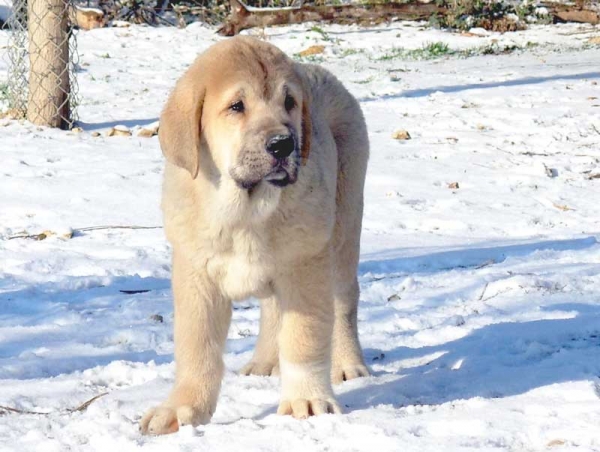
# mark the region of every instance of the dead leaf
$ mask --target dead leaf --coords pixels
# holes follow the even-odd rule
[[[398,140],[409,140],[412,138],[411,137],[408,131],[400,129],[398,130],[397,130],[392,134],[392,138]]]
[[[155,315],[150,316],[150,320],[151,320],[157,323],[163,323],[164,321],[164,319],[162,315],[158,314],[153,314]]]
[[[600,36],[596,36],[596,37],[589,38],[587,42],[591,44],[600,44]]]
[[[131,136],[132,134],[130,130],[125,126],[119,126],[119,125],[112,128],[108,131],[106,135],[107,137],[118,136]]]
[[[149,138],[155,136],[153,135],[157,135],[152,130],[143,128],[139,130],[139,131],[137,134],[138,137],[142,137]]]
[[[460,187],[459,188],[459,183],[457,182],[451,182],[453,183],[449,183],[448,186],[449,189],[459,189]]]
[[[299,51],[299,55],[304,57],[324,53],[325,47],[324,45],[313,45],[304,50],[300,52]]]
[[[571,211],[576,210],[571,208],[566,205],[562,205],[557,203],[553,203],[554,207],[555,207],[560,210],[565,211]]]
[[[561,446],[565,444],[565,440],[559,439],[555,439],[549,442],[548,441],[547,447],[550,447]]]
[[[157,135],[159,130],[159,124],[160,123],[156,122],[150,125],[151,126],[141,128],[137,135],[137,136],[144,137],[151,137]]]

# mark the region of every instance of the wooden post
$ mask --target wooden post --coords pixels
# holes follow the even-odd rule
[[[71,120],[69,100],[70,87],[69,80],[69,47],[68,0],[28,0],[28,23],[30,68],[27,119],[35,124],[64,129],[68,129],[71,125]]]

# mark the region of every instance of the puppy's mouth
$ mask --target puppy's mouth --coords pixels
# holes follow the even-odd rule
[[[298,170],[298,159],[293,156],[283,159],[273,159],[267,160],[261,165],[246,167],[242,165],[235,167],[230,170],[230,175],[239,187],[248,191],[251,195],[262,181],[279,188],[283,188],[296,182]]]
[[[293,182],[287,169],[280,165],[279,165],[271,172],[264,177],[264,180],[273,185],[277,187],[284,187],[288,185]]]

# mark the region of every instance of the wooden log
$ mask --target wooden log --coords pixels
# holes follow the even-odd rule
[[[600,9],[596,10],[592,9],[592,4],[588,5],[582,2],[578,2],[574,5],[568,5],[548,2],[550,3],[541,5],[547,8],[553,17],[555,22],[570,22],[587,23],[595,25],[600,24]]]
[[[310,5],[293,7],[271,8],[256,8],[247,6],[239,0],[230,0],[231,12],[217,33],[226,36],[236,35],[242,30],[255,27],[265,27],[275,25],[294,24],[312,21],[341,22],[353,23],[362,22],[377,22],[395,20],[427,20],[434,15],[446,16],[456,14],[452,8],[423,0],[410,0],[406,3],[354,4],[314,6]],[[600,12],[593,8],[593,2],[589,4],[581,0],[577,0],[577,4],[571,5],[549,2],[543,4],[556,21],[569,21],[596,24],[600,23]]]
[[[269,8],[258,8],[250,7],[237,0],[230,0],[231,11],[229,16],[218,31],[219,35],[232,36],[237,34],[242,30],[255,27],[263,27],[275,25],[292,24],[314,21],[345,21],[355,23],[359,21],[376,21],[388,18],[397,18],[403,20],[428,20],[433,14],[445,12],[444,8],[438,6],[434,3],[423,3],[415,1],[407,3],[358,4],[314,6],[310,5],[295,7]]]
[[[67,0],[29,0],[28,7],[29,59],[30,59],[29,92],[27,111],[27,119],[35,124],[64,129],[68,129],[71,125],[70,118],[69,94],[70,90],[69,77],[69,43],[68,6]]]

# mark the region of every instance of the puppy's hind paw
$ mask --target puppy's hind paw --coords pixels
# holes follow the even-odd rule
[[[332,383],[337,384],[353,379],[362,377],[366,377],[370,375],[370,371],[365,365],[361,364],[350,364],[341,366],[333,365],[332,370],[331,377]]]
[[[238,372],[242,375],[249,376],[249,375],[270,376],[277,376],[280,374],[278,362],[274,363],[265,361],[265,362],[250,361]]]

